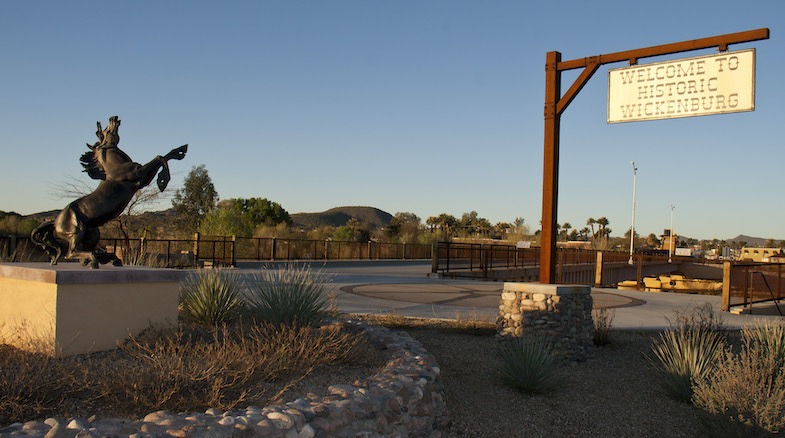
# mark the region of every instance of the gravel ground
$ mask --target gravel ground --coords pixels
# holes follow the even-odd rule
[[[523,436],[528,437],[691,437],[704,435],[697,408],[675,401],[658,392],[656,372],[644,354],[650,354],[651,339],[658,334],[620,331],[611,332],[612,344],[598,348],[594,357],[584,362],[565,366],[562,370],[567,376],[567,385],[550,394],[531,396],[509,388],[495,380],[494,374],[497,364],[495,354],[495,338],[491,335],[471,335],[424,328],[406,330],[436,357],[441,369],[451,421],[448,432],[451,437]]]

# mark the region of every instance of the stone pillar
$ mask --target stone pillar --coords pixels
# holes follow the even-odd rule
[[[592,316],[591,286],[569,285],[557,285],[533,283],[505,283],[499,307],[499,315],[497,319],[497,333],[502,337],[508,336],[517,337],[544,335],[552,342],[555,354],[567,360],[583,361],[594,352],[594,327]]]

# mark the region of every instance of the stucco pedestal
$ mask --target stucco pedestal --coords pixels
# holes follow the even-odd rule
[[[0,263],[0,341],[26,349],[34,348],[50,355],[63,356],[113,349],[131,333],[137,334],[154,323],[177,323],[179,283],[186,273],[182,271],[142,267],[117,267],[105,265],[93,271],[75,263],[63,263],[53,266],[47,263]]]

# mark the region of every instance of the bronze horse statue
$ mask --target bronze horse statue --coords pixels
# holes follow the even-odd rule
[[[168,160],[182,160],[187,152],[187,144],[174,149],[164,156],[158,156],[144,165],[133,162],[131,158],[118,147],[119,139],[118,129],[121,123],[117,116],[111,116],[106,129],[102,129],[101,123],[97,122],[97,133],[98,140],[94,145],[86,144],[90,150],[81,156],[80,161],[86,173],[92,178],[100,181],[98,187],[92,192],[72,202],[60,212],[54,221],[43,224],[33,231],[31,237],[36,244],[42,247],[49,256],[54,266],[60,258],[71,259],[80,259],[83,265],[88,265],[92,268],[98,268],[99,264],[112,263],[119,266],[122,262],[112,253],[107,253],[98,247],[100,236],[99,227],[118,217],[130,202],[136,192],[150,184],[160,169],[157,180],[157,187],[163,192],[171,178],[168,166]]]

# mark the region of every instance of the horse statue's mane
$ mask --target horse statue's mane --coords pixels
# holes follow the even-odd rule
[[[50,257],[52,264],[56,264],[60,258],[71,259],[78,258],[86,265],[96,269],[100,263],[122,264],[114,254],[106,253],[98,247],[100,236],[99,227],[119,216],[137,191],[151,183],[158,173],[157,185],[163,192],[171,178],[168,167],[168,160],[182,160],[186,155],[188,144],[174,149],[164,156],[158,156],[144,165],[133,162],[131,158],[118,147],[120,138],[118,131],[121,122],[117,116],[111,116],[105,130],[97,121],[97,133],[98,141],[94,145],[86,144],[90,150],[81,155],[79,160],[86,173],[93,179],[101,180],[96,190],[72,202],[59,213],[55,221],[43,224],[33,231],[31,237],[33,241],[44,249]]]

